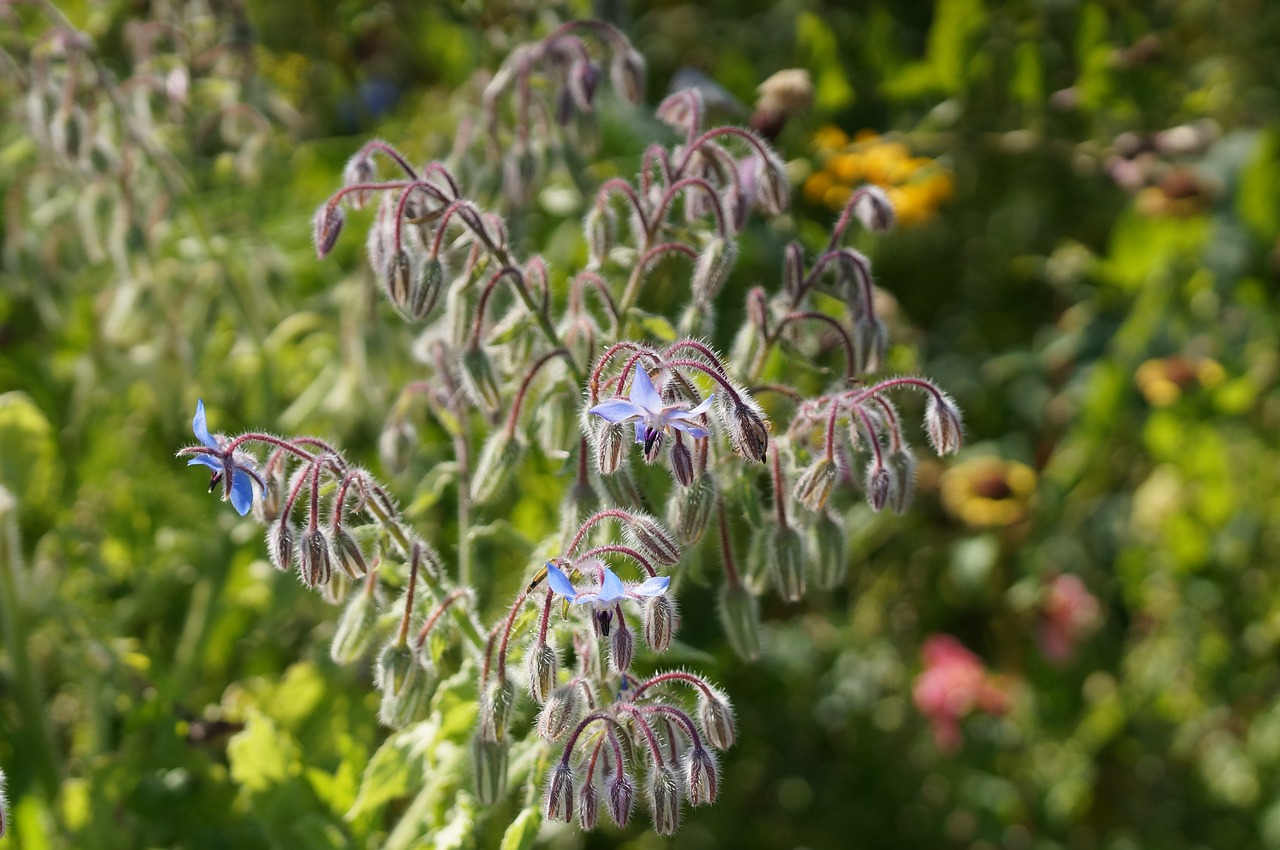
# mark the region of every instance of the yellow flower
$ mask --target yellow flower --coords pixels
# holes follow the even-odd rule
[[[963,462],[947,470],[941,480],[941,501],[948,513],[969,525],[979,527],[997,527],[1011,525],[1025,519],[1028,515],[1037,480],[1036,472],[1025,464],[992,456],[981,456]]]
[[[908,226],[926,221],[935,214],[939,205],[951,197],[954,187],[951,173],[936,160],[923,156],[915,156],[903,141],[886,138],[871,130],[860,130],[851,141],[841,129],[826,125],[814,134],[812,143],[822,167],[810,176],[804,185],[804,195],[809,202],[824,205],[834,211],[841,211],[857,186],[869,183],[882,187],[895,207],[898,223]]]
[[[1169,357],[1150,359],[1141,364],[1135,372],[1134,381],[1148,403],[1154,407],[1163,407],[1171,405],[1179,399],[1183,390],[1196,383],[1207,388],[1217,387],[1225,378],[1225,369],[1216,361],[1209,358],[1193,359],[1180,355],[1174,355]]]

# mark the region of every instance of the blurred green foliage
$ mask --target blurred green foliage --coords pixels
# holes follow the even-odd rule
[[[448,723],[389,736],[377,726],[368,670],[338,668],[327,658],[336,612],[265,562],[259,534],[218,505],[174,459],[197,396],[228,433],[250,425],[322,434],[371,465],[388,407],[415,370],[404,354],[413,336],[373,294],[352,239],[320,265],[308,243],[311,212],[337,182],[344,158],[375,133],[424,158],[440,155],[479,94],[472,76],[555,19],[597,12],[616,19],[650,61],[651,103],[679,67],[699,68],[745,104],[759,82],[781,67],[808,67],[816,86],[813,109],[788,125],[777,146],[803,172],[818,128],[876,129],[947,165],[956,194],[930,221],[863,244],[895,309],[891,368],[930,373],[962,404],[972,456],[996,453],[1037,470],[1025,519],[1005,527],[971,527],[938,499],[939,464],[922,464],[916,508],[892,520],[850,505],[854,567],[846,587],[795,606],[768,602],[763,660],[743,665],[724,646],[709,588],[685,582],[681,639],[736,700],[740,743],[724,757],[721,803],[689,813],[680,847],[1280,847],[1280,578],[1274,575],[1280,518],[1278,279],[1280,275],[1280,6],[1255,0],[1112,3],[657,3],[307,3],[62,3],[63,11],[98,47],[99,69],[83,66],[70,104],[26,98],[34,68],[60,69],[51,13],[39,6],[3,7],[0,151],[4,251],[0,269],[0,483],[13,499],[0,499],[0,767],[7,773],[15,848],[497,846],[520,801],[483,810],[454,772],[420,776],[423,756],[460,759],[470,725],[465,680],[438,691]],[[940,752],[910,697],[924,637],[954,633],[1009,683],[1010,713],[968,718],[960,752]],[[1102,624],[1065,664],[1049,663],[1036,642],[1046,584],[1057,573],[1078,574],[1102,604]],[[151,101],[155,149],[115,161],[128,129],[80,124],[75,104],[103,104],[108,87],[139,73],[185,88],[184,96]],[[395,480],[416,521],[446,551],[453,536],[442,433],[426,433],[408,471]],[[556,527],[555,459],[528,465],[508,522],[484,533],[530,545]],[[561,262],[581,255],[577,218],[542,206],[512,230]],[[611,110],[602,132],[604,161],[627,171],[655,125]],[[765,233],[741,258],[732,285],[776,284],[785,234]],[[784,225],[815,245],[831,227],[829,211],[802,203]],[[487,561],[480,537],[481,583],[499,600],[521,580],[518,565]],[[618,834],[544,829],[537,840],[557,846],[617,844]],[[529,846],[540,818],[526,810],[503,846]],[[421,840],[406,812],[450,824]],[[642,824],[626,833],[632,847],[658,845]],[[148,32],[156,47],[141,59],[136,44]],[[102,150],[74,147],[96,131]]]

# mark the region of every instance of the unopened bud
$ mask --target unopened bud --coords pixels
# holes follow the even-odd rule
[[[366,252],[368,261],[373,274],[379,278],[384,276],[391,253],[392,242],[394,238],[394,226],[392,222],[395,216],[395,205],[390,194],[384,194],[374,221],[368,232],[366,239]]]
[[[479,711],[480,717],[480,731],[483,736],[495,740],[503,740],[507,731],[511,713],[515,698],[514,688],[510,680],[504,676],[498,676],[486,686],[481,698]]]
[[[378,658],[375,682],[381,693],[379,720],[385,725],[395,728],[403,724],[403,718],[418,706],[409,704],[414,695],[412,686],[420,671],[412,649],[407,643],[392,639],[383,649]]]
[[[673,477],[682,487],[687,487],[694,481],[694,472],[692,455],[681,434],[677,432],[669,454],[669,459]]]
[[[367,562],[359,545],[352,534],[343,526],[337,526],[331,530],[329,541],[331,560],[336,561],[345,574],[353,580],[363,578],[368,572]]]
[[[384,289],[389,299],[396,308],[403,310],[408,303],[412,271],[412,265],[406,252],[401,250],[394,253],[389,260],[383,273]]]
[[[584,220],[584,228],[590,259],[590,266],[594,268],[603,265],[606,261],[617,236],[617,218],[611,207],[606,204],[596,204],[588,212]]]
[[[266,473],[262,476],[265,486],[259,499],[254,500],[253,507],[255,518],[264,525],[270,525],[278,520],[283,502],[283,494],[285,483],[282,465],[277,464],[274,471]]]
[[[666,594],[651,597],[646,601],[644,609],[644,632],[647,645],[656,652],[665,651],[669,646],[679,623],[678,611],[674,600]]]
[[[691,547],[699,542],[708,526],[714,510],[717,489],[711,475],[703,475],[687,487],[678,489],[671,493],[668,503],[667,519],[679,540],[685,547]]]
[[[760,170],[757,199],[760,206],[768,215],[779,215],[786,210],[789,204],[790,186],[785,166],[779,158],[771,151],[768,157],[760,161],[759,166]]]
[[[350,664],[364,655],[376,631],[378,612],[372,592],[365,589],[350,598],[338,622],[330,649],[331,658],[338,664]]]
[[[625,620],[619,617],[617,627],[611,630],[610,641],[610,665],[615,672],[622,674],[629,670],[633,658],[635,641],[633,632],[627,627]]]
[[[893,228],[896,222],[896,214],[893,206],[883,189],[873,184],[868,184],[858,190],[853,212],[865,229],[874,232],[882,232]]]
[[[925,429],[931,444],[939,456],[955,453],[961,448],[963,441],[963,428],[961,411],[952,398],[943,392],[936,395],[930,394],[925,411]]]
[[[867,501],[874,511],[880,511],[888,502],[895,485],[893,473],[890,469],[875,459],[868,463],[865,486]]]
[[[591,432],[597,471],[604,476],[609,476],[616,472],[621,464],[627,442],[623,424],[602,423],[594,427]]]
[[[888,340],[888,333],[884,324],[878,319],[873,320],[860,316],[854,323],[854,342],[858,364],[858,370],[863,373],[873,373],[879,370],[885,356]]]
[[[471,498],[479,504],[487,504],[495,498],[510,496],[507,486],[519,464],[523,454],[522,442],[504,428],[498,428],[487,439],[475,467],[471,482]]]
[[[776,590],[783,599],[790,602],[799,601],[803,596],[806,586],[806,567],[802,540],[797,530],[792,526],[783,526],[779,525],[772,528],[768,536],[769,546],[767,557],[771,576]]]
[[[701,745],[694,747],[687,756],[685,771],[688,798],[692,806],[699,806],[715,802],[718,789],[718,763],[714,755]]]
[[[638,104],[643,100],[646,84],[646,68],[643,56],[633,48],[628,46],[625,50],[619,50],[614,53],[610,69],[611,84],[617,93],[629,103]]]
[[[318,528],[308,528],[302,535],[298,550],[299,560],[298,568],[300,581],[309,588],[327,584],[332,574],[332,567],[329,555],[329,546],[322,531]]]
[[[345,222],[345,214],[340,206],[326,202],[317,209],[314,220],[313,231],[313,241],[318,259],[323,259],[333,248]]]
[[[407,469],[418,444],[417,432],[409,422],[401,420],[394,420],[389,422],[380,435],[378,442],[379,457],[385,469],[392,474],[398,474]]]
[[[668,566],[677,564],[681,556],[680,547],[665,529],[653,518],[643,514],[636,514],[625,530],[629,540],[659,563]]]
[[[419,320],[427,317],[437,302],[444,285],[445,269],[439,258],[429,257],[421,262],[413,278],[403,310],[410,319]]]
[[[348,187],[372,182],[375,175],[375,170],[371,159],[366,155],[357,154],[350,159],[344,167],[342,175],[343,185]],[[345,197],[353,209],[361,209],[369,200],[372,193],[364,189],[346,193]]]
[[[573,819],[575,797],[572,768],[566,763],[562,761],[557,763],[548,777],[544,799],[544,810],[548,820],[568,822]]]
[[[648,434],[643,444],[643,455],[644,459],[647,464],[652,464],[656,462],[660,456],[665,442],[664,434],[661,430],[651,429]]]
[[[544,704],[556,686],[558,671],[558,655],[554,647],[543,641],[538,641],[531,647],[526,656],[527,671],[530,691],[533,698],[540,706]]]
[[[486,739],[482,734],[478,734],[473,738],[472,747],[473,763],[477,798],[482,804],[491,805],[497,802],[505,792],[508,761],[508,747],[505,742]]]
[[[698,304],[708,304],[714,299],[723,286],[737,259],[738,246],[736,242],[720,236],[713,236],[697,257],[691,283],[694,302]]]
[[[621,768],[620,764],[612,777],[606,782],[606,804],[611,818],[618,827],[626,826],[634,809],[635,787],[633,782]]]
[[[602,476],[601,481],[610,501],[614,504],[620,506],[631,506],[638,507],[644,504],[644,500],[634,479],[626,466],[621,466],[617,471],[610,475]]]
[[[595,93],[602,75],[599,65],[593,61],[578,59],[571,64],[567,78],[568,88],[574,102],[581,111],[588,113],[592,111]]]
[[[809,557],[815,582],[820,589],[831,590],[841,585],[845,578],[848,568],[848,561],[845,554],[845,537],[843,527],[826,511],[820,513],[808,530]]]
[[[722,586],[720,598],[720,615],[725,634],[731,647],[740,658],[747,661],[755,661],[760,655],[760,624],[757,599],[741,582],[729,582]]]
[[[549,741],[557,740],[565,734],[578,719],[580,703],[579,692],[575,686],[568,685],[554,688],[548,695],[537,720],[537,731],[539,736]]]
[[[295,545],[295,532],[293,524],[283,518],[267,528],[267,547],[270,561],[277,570],[284,572],[290,570],[293,564]]]
[[[600,802],[599,791],[595,781],[584,781],[579,791],[578,798],[578,816],[580,828],[585,831],[591,831],[597,827]]]
[[[490,411],[497,410],[501,403],[501,397],[490,359],[483,349],[473,344],[465,347],[459,361],[461,382],[468,395],[477,406]]]
[[[654,829],[659,835],[670,836],[677,832],[680,825],[681,811],[679,783],[671,769],[665,764],[660,767],[654,766],[650,771],[648,790],[649,803]]]
[[[657,118],[687,136],[696,131],[701,124],[701,117],[703,110],[703,98],[698,89],[692,87],[679,90],[665,98],[659,105],[655,113]]]
[[[767,422],[757,404],[744,391],[740,391],[736,401],[730,399],[727,393],[717,395],[717,413],[728,434],[734,451],[751,460],[762,462],[766,459],[769,441],[769,430]]]
[[[909,449],[905,449],[888,454],[887,460],[891,473],[892,486],[889,496],[889,505],[896,514],[901,515],[905,513],[911,503],[914,493],[916,460],[914,456]]]
[[[794,498],[812,511],[821,511],[825,505],[836,480],[838,471],[834,458],[822,457],[807,468],[796,480],[793,492]]]
[[[699,723],[709,744],[717,750],[724,751],[733,746],[736,740],[736,727],[731,704],[727,696],[716,690],[709,695],[704,692],[700,697],[696,708]]]

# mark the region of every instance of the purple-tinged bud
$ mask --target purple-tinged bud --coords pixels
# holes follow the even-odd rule
[[[571,64],[567,78],[568,88],[574,102],[582,112],[589,113],[593,111],[594,97],[603,73],[598,64],[593,61],[579,59]]]
[[[809,556],[816,585],[823,590],[831,590],[840,586],[844,581],[847,574],[849,563],[846,555],[844,530],[838,521],[826,511],[819,513],[813,524],[809,527],[807,537]]]
[[[659,105],[655,113],[657,118],[687,136],[695,132],[701,125],[701,117],[703,110],[703,99],[701,93],[695,88],[685,88],[666,97]]]
[[[592,426],[591,434],[597,471],[602,475],[609,476],[615,473],[621,465],[627,443],[624,424],[602,423]]]
[[[697,744],[689,753],[686,759],[685,774],[687,785],[687,796],[692,806],[699,806],[715,802],[718,789],[718,763],[714,755],[705,748]]]
[[[771,150],[768,157],[759,164],[760,171],[758,189],[757,202],[767,215],[778,216],[788,208],[790,197],[790,186],[784,163]]]
[[[299,577],[303,584],[309,588],[327,584],[332,574],[332,567],[329,555],[329,546],[322,531],[318,527],[308,529],[303,532],[298,549],[298,567]]]
[[[412,275],[412,265],[406,252],[402,250],[393,254],[389,260],[383,272],[384,290],[392,304],[398,309],[403,310],[408,302],[410,286]]]
[[[629,45],[625,50],[619,50],[614,53],[610,68],[611,84],[620,97],[632,104],[640,104],[644,97],[646,85],[646,66],[643,56]]]
[[[343,170],[342,178],[344,187],[353,186],[372,182],[375,176],[375,170],[372,160],[366,155],[357,154],[348,160]],[[353,209],[361,209],[367,203],[371,196],[371,192],[364,190],[348,192],[345,197]]]
[[[549,693],[537,719],[537,734],[547,741],[559,740],[577,722],[581,704],[579,691],[575,685],[564,685],[556,688]]]
[[[746,309],[749,320],[756,328],[767,331],[769,326],[769,314],[768,297],[766,291],[760,287],[754,287],[748,292]]]
[[[754,661],[760,656],[760,623],[757,599],[741,582],[730,582],[722,586],[720,598],[720,615],[725,634],[731,647],[740,658],[746,661]]]
[[[663,652],[668,648],[679,624],[678,610],[674,600],[666,594],[651,597],[645,602],[643,621],[645,639],[648,646],[656,652]]]
[[[879,319],[871,320],[860,316],[854,323],[854,343],[859,373],[873,373],[879,370],[886,353],[888,341],[887,327]]]
[[[802,245],[796,242],[788,243],[785,251],[783,280],[785,292],[794,298],[800,292],[804,279],[804,258]]]
[[[595,204],[588,212],[584,219],[584,230],[590,259],[589,268],[598,268],[607,261],[609,253],[617,238],[617,219],[616,214],[611,207],[605,204]]]
[[[427,257],[419,265],[410,285],[404,311],[408,318],[415,320],[421,320],[427,317],[439,299],[443,286],[445,271],[443,264],[439,258]]]
[[[559,665],[558,654],[553,646],[543,641],[538,641],[531,647],[526,655],[527,670],[530,692],[536,704],[543,705],[556,687]]]
[[[255,518],[261,523],[268,526],[275,522],[279,519],[283,503],[285,483],[282,465],[277,464],[274,471],[267,473],[262,476],[265,486],[260,498],[254,500],[253,507]]]
[[[631,522],[626,526],[625,534],[628,540],[659,563],[663,565],[672,566],[679,562],[681,555],[680,547],[676,542],[656,520],[644,514],[636,514]]]
[[[708,304],[714,299],[723,286],[737,259],[738,248],[737,243],[720,236],[713,236],[699,254],[695,264],[691,284],[694,302],[700,304]]]
[[[507,200],[514,205],[522,204],[529,199],[538,176],[538,161],[533,153],[527,146],[519,145],[509,150],[502,160],[503,188]]]
[[[874,232],[882,232],[892,229],[896,223],[896,214],[892,203],[884,191],[879,186],[869,184],[860,188],[858,197],[854,204],[853,212],[865,229]]]
[[[479,709],[479,726],[481,735],[492,740],[504,740],[515,699],[514,687],[509,679],[504,676],[495,676],[494,680],[488,683],[481,697]]]
[[[681,811],[680,784],[671,769],[664,764],[660,767],[655,766],[651,768],[649,777],[648,790],[649,805],[654,828],[659,835],[670,836],[675,834],[680,827]]]
[[[936,395],[930,394],[925,411],[925,429],[932,446],[939,456],[958,452],[963,443],[963,425],[961,411],[952,398],[943,392]]]
[[[889,505],[894,512],[899,515],[904,514],[909,507],[914,494],[916,459],[909,449],[889,453],[887,460],[888,466],[891,470],[892,488],[889,497]]]
[[[627,627],[625,619],[619,616],[617,626],[611,630],[610,639],[610,664],[615,673],[622,674],[629,670],[633,658],[635,641],[633,632]]]
[[[469,345],[464,349],[459,362],[459,376],[463,387],[467,394],[477,406],[490,411],[499,409],[501,402],[500,392],[490,359],[483,349],[474,345]]]
[[[803,597],[806,587],[806,566],[803,548],[803,541],[794,526],[779,526],[770,529],[767,557],[770,572],[776,590],[783,599],[789,602],[799,601]]]
[[[635,790],[634,783],[624,771],[617,770],[606,783],[606,805],[610,816],[616,825],[623,828],[628,823],[634,808]]]
[[[329,254],[336,242],[345,222],[345,214],[340,206],[326,202],[317,209],[314,220],[313,233],[313,241],[318,259],[322,259]]]
[[[491,805],[497,802],[505,793],[508,762],[508,747],[505,742],[486,739],[483,735],[478,734],[473,738],[472,749],[476,797],[483,805]]]
[[[585,831],[592,831],[598,824],[598,818],[600,803],[599,791],[596,783],[592,781],[584,781],[578,793],[578,816],[580,828]]]
[[[282,572],[289,571],[293,564],[296,534],[294,525],[283,518],[267,528],[267,548],[270,561],[275,568]]]
[[[556,764],[548,778],[544,799],[544,811],[548,820],[567,822],[573,820],[574,806],[574,783],[572,767],[562,761]]]
[[[793,495],[796,500],[812,511],[821,511],[825,505],[836,480],[838,471],[836,463],[832,458],[822,457],[805,469],[795,482]]]
[[[737,402],[730,398],[728,393],[717,393],[715,410],[730,439],[734,451],[751,460],[765,462],[769,440],[769,426],[758,404],[743,390],[739,390]]]
[[[874,511],[879,511],[885,507],[895,486],[893,472],[887,467],[873,458],[869,463],[867,468],[865,485],[867,501]]]
[[[336,561],[346,575],[354,580],[362,578],[368,573],[368,567],[367,562],[359,545],[352,534],[344,526],[338,526],[332,530],[329,541],[331,560]]]
[[[471,498],[479,504],[487,504],[496,498],[510,497],[507,486],[518,467],[523,455],[522,442],[504,428],[499,428],[490,434],[479,456],[471,482]]]
[[[380,278],[384,277],[387,265],[390,259],[394,237],[394,221],[396,210],[395,204],[390,194],[384,194],[374,221],[368,232],[366,239],[366,254],[373,273]]]
[[[688,487],[675,490],[669,498],[667,515],[668,523],[672,528],[680,542],[687,547],[695,545],[702,537],[708,526],[715,507],[716,489],[714,481],[710,475],[702,475]]]
[[[694,481],[694,472],[692,455],[681,434],[677,432],[669,453],[669,460],[673,477],[682,487],[687,487]]]
[[[732,706],[727,696],[718,690],[713,690],[710,695],[703,693],[699,698],[696,710],[699,724],[708,743],[717,750],[724,751],[733,746],[736,740],[736,728]]]
[[[731,232],[739,234],[746,226],[751,206],[751,197],[736,186],[731,186],[722,194],[721,203],[728,216]]]
[[[656,463],[660,456],[665,443],[665,437],[662,431],[654,429],[650,429],[646,438],[643,444],[643,452],[642,456],[647,464],[651,464]]]
[[[351,663],[363,656],[376,632],[378,615],[377,605],[371,591],[363,590],[350,598],[338,622],[330,648],[330,656],[335,663],[343,665]]]

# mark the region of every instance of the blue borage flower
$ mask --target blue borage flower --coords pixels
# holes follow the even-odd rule
[[[695,407],[691,409],[684,409],[683,403],[665,405],[644,368],[636,366],[628,399],[615,398],[602,402],[589,409],[588,413],[596,415],[613,424],[635,422],[636,442],[644,444],[644,451],[647,456],[652,454],[655,443],[662,434],[673,429],[684,432],[695,438],[704,438],[710,435],[708,431],[691,423],[694,417],[704,414],[712,405],[714,394],[710,395]]]
[[[226,440],[209,433],[203,401],[199,399],[193,422],[193,432],[205,449],[185,449],[179,453],[199,452],[188,461],[188,466],[203,465],[213,470],[209,491],[222,484],[223,488],[223,500],[229,500],[242,517],[251,509],[254,494],[253,482],[256,481],[260,488],[265,489],[265,484],[255,471],[246,465],[251,462],[247,455],[233,450],[228,452],[225,448]]]
[[[600,634],[605,637],[609,636],[614,612],[621,618],[620,602],[626,599],[636,600],[665,595],[671,579],[665,576],[653,577],[638,585],[627,587],[610,568],[603,566],[602,579],[597,587],[580,590],[575,587],[566,574],[552,563],[547,563],[549,585],[553,592],[576,604],[591,604],[593,619]]]

